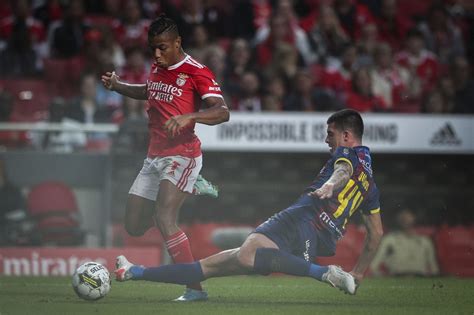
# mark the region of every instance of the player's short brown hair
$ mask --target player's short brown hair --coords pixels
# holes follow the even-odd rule
[[[351,130],[357,138],[362,139],[363,134],[364,130],[364,124],[361,116],[359,112],[351,109],[343,109],[331,115],[327,120],[327,124],[334,123],[336,128],[342,131],[347,130]]]

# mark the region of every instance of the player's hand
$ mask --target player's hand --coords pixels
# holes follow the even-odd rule
[[[106,73],[102,75],[101,80],[105,88],[112,91],[116,90],[116,88],[118,84],[119,77],[115,74],[115,71],[111,71],[113,72],[106,72]]]
[[[330,183],[324,183],[320,188],[315,190],[312,192],[308,193],[309,196],[317,197],[320,199],[327,199],[332,197],[334,188],[334,184]]]
[[[169,137],[172,138],[180,134],[181,130],[190,123],[192,122],[192,118],[188,115],[178,115],[170,118],[165,124],[163,128],[167,132]]]

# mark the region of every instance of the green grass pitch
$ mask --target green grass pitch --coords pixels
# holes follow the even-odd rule
[[[280,314],[403,314],[474,314],[474,279],[438,278],[385,278],[365,280],[356,296],[349,296],[327,285],[310,279],[281,276],[266,277],[258,276],[241,276],[207,280],[204,284],[209,293],[210,298],[208,302],[179,303],[170,301],[184,291],[180,286],[147,282],[131,282],[121,283],[113,282],[111,292],[104,298],[95,302],[90,302],[79,299],[74,293],[70,283],[70,278],[58,277],[0,277],[0,315],[19,314],[99,314],[112,315],[127,314],[135,315],[144,314],[245,314],[271,315]]]

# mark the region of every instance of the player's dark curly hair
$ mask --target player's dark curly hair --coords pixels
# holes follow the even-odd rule
[[[357,111],[350,109],[343,109],[331,115],[327,120],[327,124],[334,123],[337,129],[342,130],[351,130],[355,136],[361,140],[364,132],[364,124],[361,115]]]
[[[148,38],[152,38],[159,35],[163,33],[168,33],[175,36],[179,36],[179,33],[178,28],[176,23],[173,19],[169,18],[164,14],[161,14],[159,17],[152,22],[149,28],[148,34]]]

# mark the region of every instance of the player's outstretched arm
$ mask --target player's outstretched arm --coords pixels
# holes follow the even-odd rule
[[[187,125],[192,122],[200,123],[210,125],[216,125],[228,121],[230,115],[229,110],[223,99],[218,97],[210,97],[205,99],[205,103],[207,106],[207,108],[198,112],[191,113],[182,115],[173,116],[165,123],[164,128],[171,138],[179,134],[181,129]]]
[[[351,273],[359,284],[361,282],[367,269],[372,261],[376,253],[383,235],[383,230],[380,213],[375,213],[370,215],[362,214],[363,220],[367,231],[362,252],[359,257],[357,262],[354,268]]]
[[[318,189],[314,191],[309,193],[308,195],[317,197],[321,199],[327,199],[332,197],[333,191],[338,189],[346,185],[350,178],[352,174],[352,166],[348,162],[344,161],[339,161],[335,166],[334,171],[330,178]]]
[[[107,72],[101,76],[101,80],[105,88],[123,95],[132,98],[140,100],[146,100],[148,99],[147,95],[147,91],[146,84],[131,84],[120,81],[118,76],[114,72]]]

